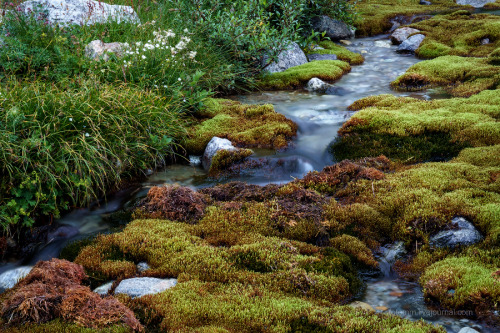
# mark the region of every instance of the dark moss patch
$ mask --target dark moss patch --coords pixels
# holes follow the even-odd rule
[[[74,261],[75,259],[78,255],[81,249],[93,243],[94,241],[94,237],[89,237],[81,239],[68,243],[61,251],[61,252],[59,256],[60,259],[64,259],[70,261]]]
[[[206,146],[211,139],[215,136],[228,139],[238,147],[247,148],[257,147],[262,148],[282,149],[287,147],[289,141],[296,135],[297,125],[283,115],[276,113],[271,105],[245,105],[235,101],[219,99],[209,99],[205,101],[205,108],[196,115],[200,118],[198,119],[193,118],[193,122],[188,131],[188,140],[183,144],[189,154],[202,155]]]
[[[350,65],[346,62],[338,60],[320,60],[293,67],[281,72],[265,75],[262,79],[260,86],[262,89],[269,90],[283,90],[301,88],[311,79],[315,77],[325,81],[332,82],[338,80],[351,69]]]

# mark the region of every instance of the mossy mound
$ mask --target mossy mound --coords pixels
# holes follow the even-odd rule
[[[335,54],[338,60],[341,60],[347,62],[351,65],[359,65],[363,63],[364,59],[362,55],[348,50],[348,49],[342,46],[330,41],[323,41],[318,44],[325,49],[320,49],[309,51],[309,53],[320,54]]]
[[[316,77],[322,80],[330,82],[338,80],[351,69],[350,65],[346,62],[338,60],[320,60],[306,63],[298,66],[292,67],[282,72],[267,74],[263,77],[260,83],[260,88],[267,90],[283,90],[301,88],[311,79]]]
[[[244,161],[245,159],[253,154],[253,151],[249,149],[239,149],[234,151],[228,150],[221,150],[216,153],[212,159],[209,171],[209,176],[216,176],[220,175],[225,172],[227,168],[232,166],[237,163]]]
[[[472,7],[468,7],[457,5],[454,0],[433,0],[431,5],[420,5],[418,0],[400,0],[396,1],[388,0],[367,0],[358,2],[356,6],[359,16],[355,23],[356,31],[356,36],[371,36],[384,33],[390,30],[393,24],[389,21],[396,18],[400,22],[407,24],[414,15],[431,14],[450,11],[459,8],[463,8],[472,9]]]
[[[412,66],[401,76],[390,84],[396,89],[414,91],[439,86],[444,87],[450,93],[455,96],[462,97],[467,97],[488,89],[494,89],[500,86],[500,66],[496,66],[490,63],[490,58],[470,58],[455,56],[443,56],[431,60],[423,61]]]
[[[203,110],[199,111],[188,130],[188,138],[183,145],[189,154],[202,155],[206,146],[211,139],[215,136],[228,139],[235,145],[239,147],[253,147],[279,149],[286,148],[290,139],[296,135],[297,125],[283,115],[276,113],[271,105],[247,105],[234,101],[222,99],[207,99]]]
[[[412,163],[431,160],[442,160],[454,157],[464,148],[468,146],[476,147],[494,145],[500,143],[500,127],[498,123],[500,116],[500,95],[499,90],[491,91],[487,90],[469,98],[460,98],[426,101],[410,98],[398,98],[391,95],[374,96],[359,100],[352,105],[350,109],[361,110],[341,127],[337,140],[331,147],[332,152],[337,160],[348,158],[354,159],[382,154],[392,159]]]
[[[496,48],[500,47],[500,24],[498,16],[494,15],[480,14],[471,15],[468,11],[462,10],[451,14],[434,16],[433,18],[410,25],[410,27],[420,30],[426,37],[416,52],[418,57],[428,59],[435,58],[439,56],[451,55],[481,57],[486,57],[493,52]]]

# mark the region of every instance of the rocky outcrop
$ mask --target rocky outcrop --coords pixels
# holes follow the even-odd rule
[[[297,43],[293,42],[289,46],[286,50],[282,51],[278,56],[277,60],[267,65],[269,61],[269,56],[264,56],[261,64],[267,72],[274,73],[285,71],[286,69],[304,64],[308,62],[306,55]]]
[[[392,33],[391,38],[392,43],[398,45],[402,43],[407,39],[409,35],[421,32],[417,29],[407,27],[403,27],[397,29]]]
[[[33,12],[37,13],[41,13],[44,20],[51,24],[57,24],[64,26],[73,24],[82,25],[92,25],[98,23],[105,23],[109,21],[140,23],[139,17],[132,7],[119,5],[111,5],[99,1],[89,0],[30,0],[22,3],[18,6],[18,10],[28,15]]]
[[[105,43],[100,40],[94,40],[88,44],[85,48],[85,56],[91,59],[98,60],[102,60],[106,61],[110,59],[111,53],[119,57],[123,56],[124,52],[129,48],[129,43],[121,43],[117,42],[109,43]]]
[[[345,23],[341,21],[332,19],[327,16],[323,15],[322,16],[318,16],[312,19],[311,24],[315,32],[325,33],[325,36],[331,38],[329,39],[333,41],[337,41],[354,37],[354,33],[349,26]]]
[[[146,295],[159,293],[173,287],[177,284],[177,279],[162,279],[150,277],[142,277],[138,278],[125,279],[119,283],[115,290],[115,294],[125,294],[133,298],[140,297]]]
[[[474,226],[474,225],[462,217],[457,217],[452,220],[452,227],[456,229],[442,231],[431,237],[429,241],[429,244],[434,247],[442,248],[446,247],[453,248],[461,246],[466,246],[474,244],[482,240],[482,237],[478,230]]]
[[[480,8],[485,6],[487,4],[496,2],[496,0],[457,0],[456,3],[460,5],[469,5],[476,8]]]
[[[419,47],[422,42],[425,38],[425,35],[421,34],[416,34],[403,41],[399,46],[397,50],[398,53],[414,53]]]

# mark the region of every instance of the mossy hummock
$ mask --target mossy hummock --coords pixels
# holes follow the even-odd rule
[[[417,56],[421,58],[428,59],[446,55],[454,55],[472,57],[487,57],[496,49],[500,48],[500,25],[498,16],[494,15],[480,14],[472,15],[469,11],[461,10],[451,14],[434,16],[433,18],[409,25],[411,27],[420,30],[426,37],[420,46],[416,51]]]
[[[361,110],[343,125],[339,132],[339,137],[331,147],[332,152],[337,160],[349,158],[354,159],[365,157],[383,155],[402,162],[411,163],[433,160],[444,160],[454,157],[464,148],[468,146],[476,147],[494,145],[500,143],[500,127],[497,122],[500,117],[500,90],[491,91],[487,90],[469,98],[460,98],[426,101],[410,98],[400,98],[390,95],[373,96],[359,100],[350,106],[350,110]]]
[[[196,114],[196,118],[192,118],[192,123],[188,130],[188,139],[184,142],[184,146],[189,154],[202,155],[208,142],[215,136],[229,139],[235,146],[245,148],[251,148],[256,147],[261,148],[282,149],[287,147],[290,140],[296,135],[297,125],[286,117],[274,111],[273,106],[268,104],[262,105],[247,105],[234,101],[222,99],[209,99],[205,101],[205,107]]]
[[[410,67],[406,72],[390,84],[397,90],[402,90],[415,91],[435,87],[444,87],[451,95],[459,97],[467,97],[478,93],[484,90],[490,90],[500,88],[500,67],[493,64],[491,58],[477,58],[454,56],[442,56],[432,60],[422,61]]]
[[[359,65],[363,63],[364,59],[362,55],[351,51],[346,48],[331,41],[323,41],[318,44],[325,49],[318,49],[309,51],[308,53],[321,54],[335,54],[338,60],[341,60],[347,62],[351,65]]]
[[[328,82],[332,82],[337,80],[350,71],[351,67],[347,62],[336,60],[320,60],[306,63],[298,66],[292,67],[282,72],[268,74],[263,77],[260,83],[260,88],[267,90],[286,90],[304,87],[309,80],[313,78],[318,78]]]

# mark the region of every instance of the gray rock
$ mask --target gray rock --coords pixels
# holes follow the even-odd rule
[[[137,270],[141,273],[148,270],[149,268],[150,270],[150,265],[149,267],[148,263],[144,262],[141,262],[137,264]]]
[[[479,232],[474,226],[474,225],[462,217],[457,217],[452,220],[452,225],[457,229],[449,230],[445,230],[438,233],[430,238],[429,243],[431,246],[441,248],[447,247],[454,248],[460,246],[466,246],[474,244],[482,240],[482,236]]]
[[[88,44],[85,48],[85,56],[91,59],[97,60],[100,59],[106,61],[110,59],[110,54],[114,54],[118,57],[122,57],[124,53],[129,47],[129,43],[121,43],[117,42],[109,43],[105,43],[100,40],[94,40]]]
[[[478,331],[472,328],[468,327],[465,327],[461,329],[458,333],[479,333]]]
[[[420,0],[419,4],[422,5],[430,5],[433,4],[429,1],[424,0]]]
[[[324,92],[330,85],[323,81],[318,78],[313,78],[309,80],[307,84],[307,90],[314,92]]]
[[[481,44],[483,45],[490,44],[490,42],[491,42],[489,38],[485,38],[481,40]]]
[[[114,5],[107,4],[99,1],[89,0],[29,0],[22,3],[18,6],[19,10],[27,15],[33,12],[42,14],[43,19],[49,23],[64,26],[73,24],[82,25],[92,25],[98,23],[105,23],[109,21],[140,23],[139,17],[132,7],[128,6]]]
[[[20,280],[27,276],[33,267],[31,266],[22,266],[5,272],[1,274],[0,275],[0,289],[9,289],[15,286],[16,283]]]
[[[399,46],[397,50],[398,53],[414,53],[419,47],[422,42],[425,38],[425,35],[421,34],[416,34],[403,41]]]
[[[349,26],[345,23],[341,21],[332,19],[327,16],[324,15],[315,17],[311,20],[311,24],[314,31],[321,33],[325,32],[325,36],[330,38],[332,41],[336,41],[348,39],[354,37],[354,33]]]
[[[308,62],[306,55],[297,43],[293,42],[289,46],[286,50],[282,51],[278,56],[278,59],[270,64],[265,68],[268,72],[273,73],[285,71],[286,69],[304,64]],[[269,59],[267,55],[263,57],[262,64],[261,62],[262,67],[266,66]]]
[[[212,162],[212,159],[218,151],[223,150],[227,150],[234,151],[238,149],[233,146],[231,142],[227,139],[217,137],[213,137],[210,141],[205,149],[202,159],[202,164],[205,170],[209,170]]]
[[[115,290],[115,294],[124,294],[128,295],[133,298],[140,297],[146,295],[159,293],[164,291],[173,287],[177,284],[177,279],[162,279],[150,277],[142,277],[136,278],[126,279],[120,282],[120,283]]]
[[[398,241],[394,243],[381,248],[382,255],[379,260],[379,267],[384,276],[389,276],[390,274],[392,265],[394,264],[396,260],[402,258],[406,254],[406,250],[403,241]]]
[[[318,54],[314,53],[316,54],[309,54],[308,57],[309,61],[328,60],[337,60],[337,56],[334,54]]]
[[[392,43],[398,45],[400,44],[407,39],[409,35],[420,32],[419,30],[412,28],[407,27],[403,27],[397,29],[392,33],[391,38]]]
[[[109,292],[111,288],[113,283],[114,283],[114,280],[109,282],[94,289],[93,292],[94,292],[102,296],[107,295]]]
[[[456,3],[460,5],[469,5],[476,8],[480,8],[489,3],[493,3],[497,1],[495,0],[457,0]]]

